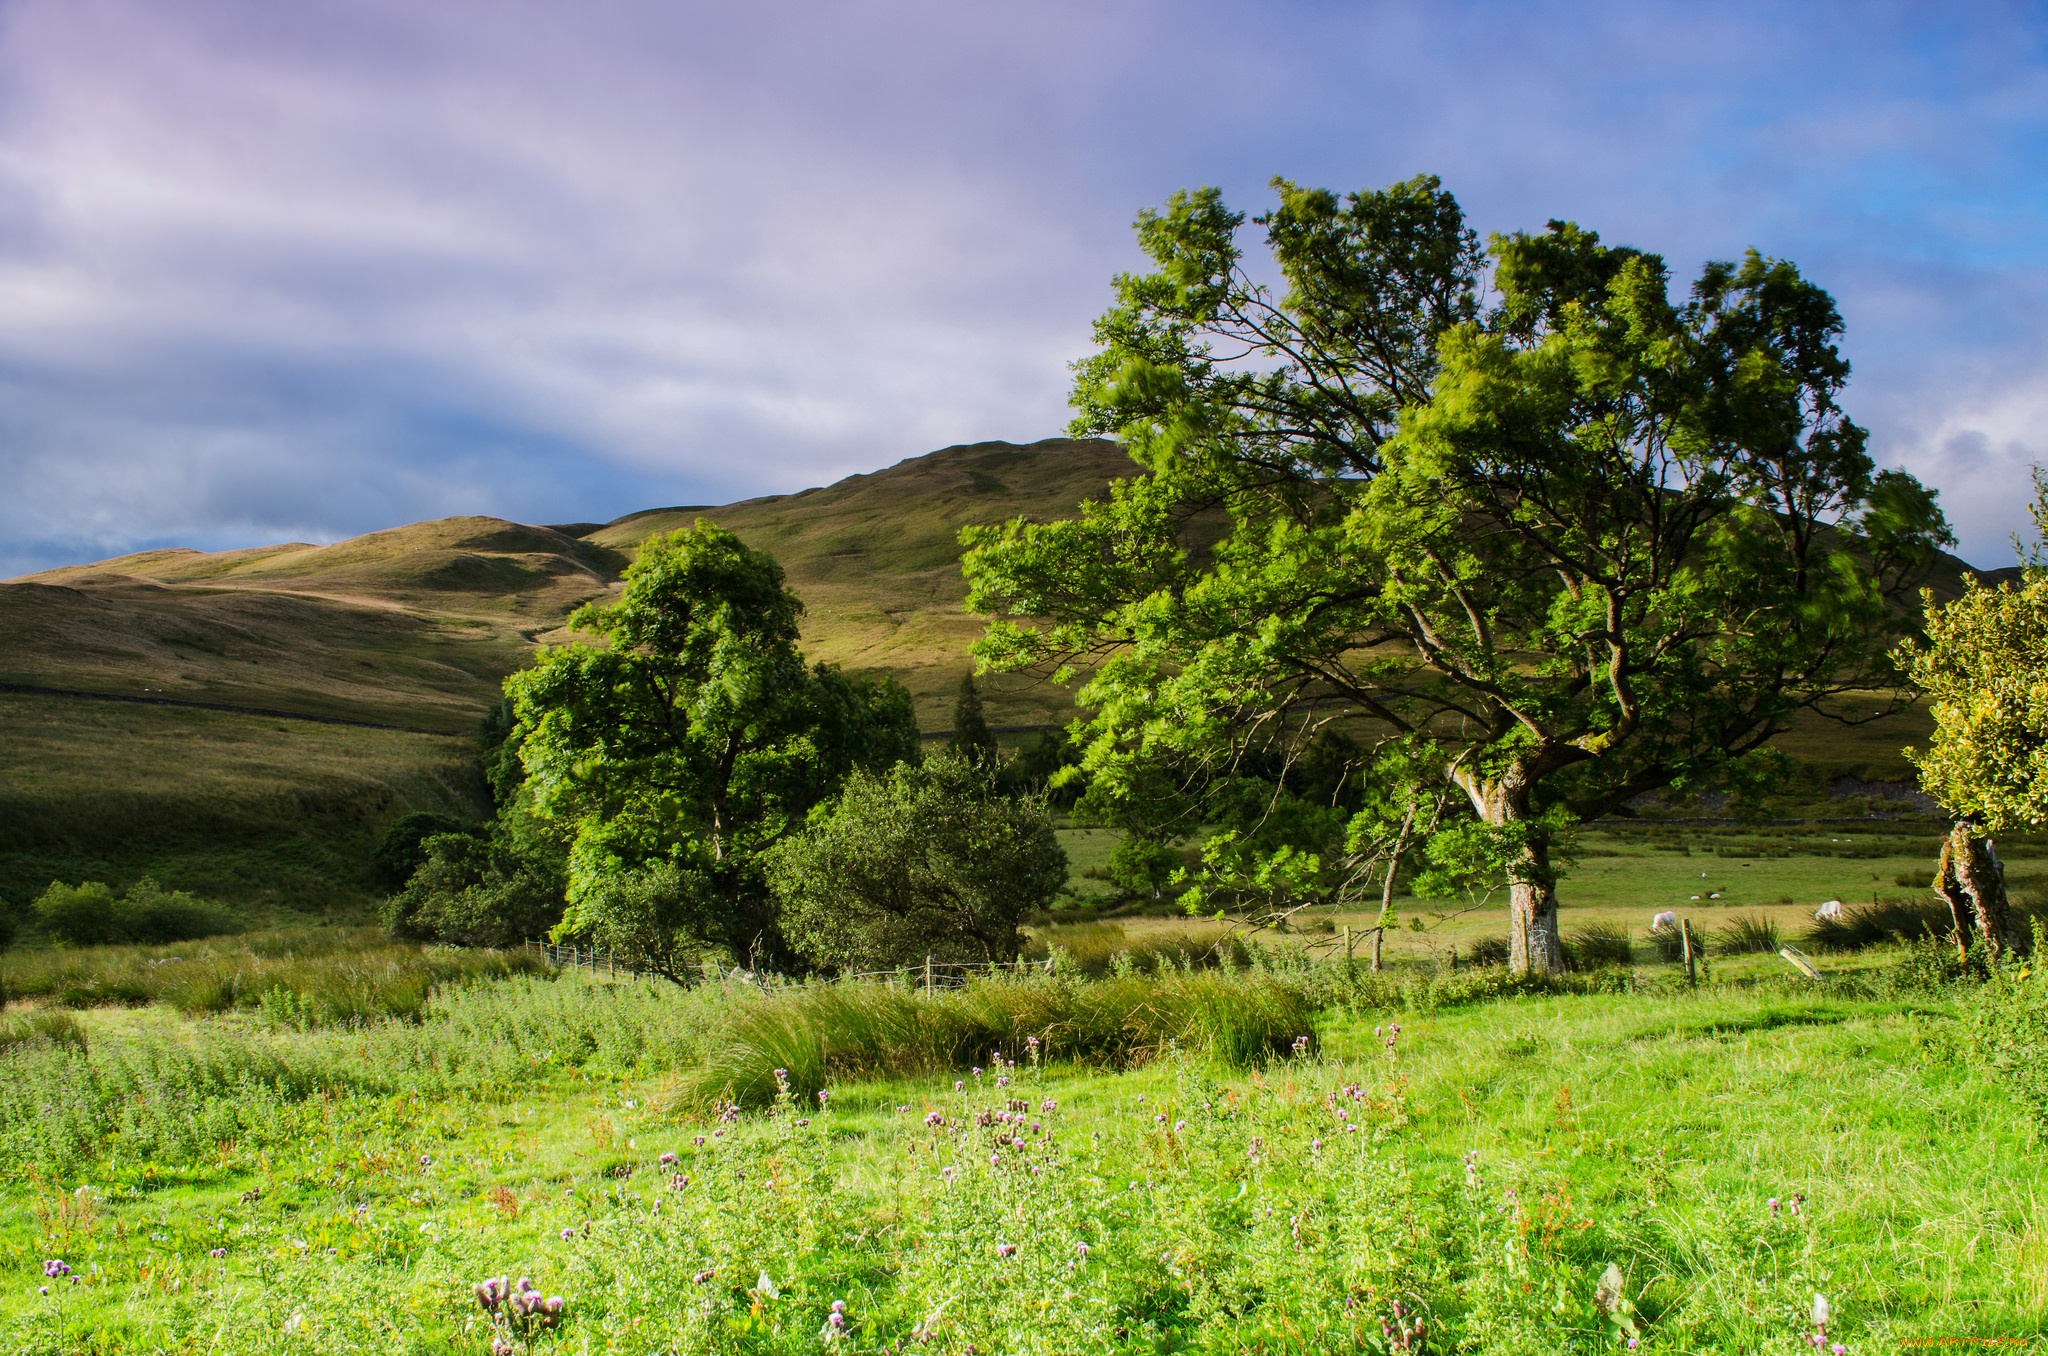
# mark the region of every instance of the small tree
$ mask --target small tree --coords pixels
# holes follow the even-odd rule
[[[2039,546],[2022,554],[2029,564],[2020,583],[1991,588],[1971,578],[1962,596],[1944,605],[1925,595],[1925,641],[1902,644],[1899,659],[1929,700],[1934,729],[1927,749],[1904,751],[1917,766],[1922,787],[1957,818],[1936,866],[1934,886],[1950,905],[1959,949],[1978,931],[1992,949],[2024,950],[2030,940],[2011,907],[1991,835],[2048,823],[2048,576]],[[2037,533],[2048,543],[2048,475],[2035,467]]]
[[[763,853],[802,827],[809,811],[832,796],[849,772],[918,756],[917,734],[908,694],[892,680],[852,680],[829,665],[808,666],[795,644],[802,610],[774,560],[713,523],[644,542],[615,605],[579,608],[569,624],[601,642],[546,648],[506,685],[519,720],[516,734],[533,806],[571,836],[564,929],[595,938],[680,982],[682,965],[706,946],[774,965],[788,958],[762,871]]]
[[[456,832],[429,836],[421,845],[421,860],[402,889],[385,902],[384,923],[393,936],[463,946],[514,947],[553,928],[563,916],[565,881],[559,848],[552,852],[521,844],[503,824],[495,834]]]
[[[944,756],[920,764],[900,763],[887,774],[854,773],[836,804],[815,814],[807,829],[770,855],[769,877],[783,906],[782,928],[793,946],[814,964],[846,970],[912,965],[930,956],[955,962],[1013,960],[1019,948],[1018,922],[1029,912],[1048,906],[1067,881],[1067,862],[1041,798],[1000,795],[991,768]]]
[[[985,717],[982,700],[973,675],[969,673],[961,678],[953,714],[953,732],[951,747],[954,754],[968,762],[994,764],[999,757],[999,747]]]

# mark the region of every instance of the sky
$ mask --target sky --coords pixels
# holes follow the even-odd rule
[[[795,491],[960,442],[1053,437],[1065,427],[1067,382],[1117,270],[1138,267],[1131,218],[1178,189],[1213,184],[1255,214],[1274,175],[1346,191],[1437,173],[1481,231],[1533,229],[1561,217],[1666,257],[1680,277],[1751,247],[1791,260],[1838,298],[1855,373],[1844,401],[1884,466],[1903,466],[1939,489],[1968,561],[2006,565],[2030,495],[2028,466],[2048,457],[2048,7],[1972,4],[1282,0],[1036,0],[1028,5],[926,0],[698,5],[685,0],[0,0],[0,577],[168,544],[206,549],[338,538],[424,518],[476,512],[531,522],[604,521],[642,508]]]

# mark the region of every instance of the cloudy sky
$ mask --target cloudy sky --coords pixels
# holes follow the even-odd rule
[[[166,543],[208,548],[337,537],[425,517],[479,512],[550,523],[798,489],[964,440],[1043,438],[1065,425],[1066,363],[1083,352],[1113,271],[1135,265],[1129,220],[1177,188],[1213,183],[1255,211],[1273,174],[1347,190],[1437,172],[1484,231],[1529,228],[1562,216],[1668,257],[1681,274],[1750,246],[1794,260],[1839,298],[1857,374],[1848,401],[1886,464],[1905,465],[1940,488],[1969,560],[2002,565],[2024,516],[2027,464],[2048,457],[2048,17],[2039,5],[1485,0],[1216,3],[1200,0],[692,4],[687,0],[0,0],[0,576]]]

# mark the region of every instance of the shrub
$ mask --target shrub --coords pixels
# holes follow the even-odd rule
[[[121,896],[103,882],[86,882],[74,887],[54,881],[33,906],[45,935],[60,945],[83,946],[134,943],[166,943],[233,932],[241,922],[232,912],[181,891],[167,891],[146,876]]]
[[[446,834],[462,834],[477,838],[488,837],[489,826],[472,824],[450,816],[429,812],[406,814],[390,824],[372,855],[373,872],[379,885],[388,892],[402,889],[427,858],[426,844],[429,839]]]
[[[1001,795],[993,768],[939,756],[920,764],[900,763],[885,775],[855,772],[837,803],[814,815],[808,828],[769,855],[768,880],[782,903],[781,931],[799,953],[816,965],[848,971],[912,965],[926,958],[971,962],[1013,959],[1019,952],[1018,924],[1027,913],[1046,908],[1067,882],[1067,861],[1042,800]]]
[[[510,947],[547,932],[563,916],[563,880],[552,864],[517,849],[503,835],[486,840],[465,832],[438,834],[423,842],[424,859],[402,890],[387,901],[383,913],[385,925],[395,938],[479,947]]]

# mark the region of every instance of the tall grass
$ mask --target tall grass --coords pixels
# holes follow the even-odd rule
[[[1290,1050],[1297,1038],[1312,1037],[1315,1004],[1304,988],[1264,976],[1242,976],[1211,971],[1152,978],[1122,977],[1088,984],[1050,980],[978,979],[960,988],[923,993],[904,987],[855,982],[774,990],[743,1004],[719,1027],[702,1070],[682,1086],[679,1102],[697,1106],[728,1098],[746,1105],[766,1105],[777,1093],[775,1070],[783,1070],[796,1093],[809,1096],[839,1080],[939,1072],[1034,1058],[1124,1068],[1174,1046],[1204,1054],[1229,1067],[1248,1067]]]
[[[1097,978],[1113,975],[1140,975],[1220,968],[1243,968],[1252,963],[1252,953],[1240,936],[1219,927],[1196,927],[1170,933],[1156,933],[1141,941],[1131,938],[1120,924],[1110,920],[1036,928],[1021,957],[1036,961],[1059,956],[1061,970],[1069,975]]]
[[[277,1025],[303,1028],[395,1016],[416,1017],[437,985],[545,970],[539,959],[525,954],[436,948],[391,942],[375,929],[303,929],[159,946],[123,946],[0,953],[0,1002],[33,999],[72,1009],[160,1002],[189,1015],[252,1009]]]
[[[1761,913],[1731,915],[1723,927],[1714,934],[1714,942],[1720,952],[1728,955],[1777,952],[1783,944],[1779,928],[1775,920]]]

